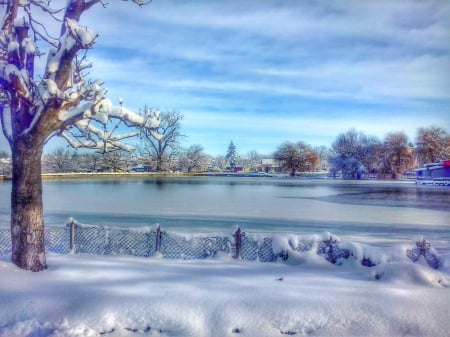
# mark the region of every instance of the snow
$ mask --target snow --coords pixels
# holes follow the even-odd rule
[[[450,254],[439,256],[441,263],[438,270],[430,268],[422,256],[416,264],[396,254],[403,249],[369,247],[349,242],[346,247],[359,254],[370,254],[372,258],[390,257],[375,267],[364,267],[354,258],[345,259],[339,264],[331,264],[313,250],[290,253],[287,260],[268,263],[246,261],[233,259],[227,254],[204,260],[180,260],[162,259],[158,254],[150,259],[125,256],[65,255],[47,254],[49,269],[40,273],[32,273],[18,269],[5,256],[0,258],[0,336],[51,336],[55,337],[80,336],[169,336],[173,337],[234,336],[258,337],[271,336],[444,336],[448,333],[450,302]],[[289,243],[289,236],[273,239],[281,250]]]
[[[71,36],[75,38],[81,45],[82,48],[88,48],[93,45],[98,35],[94,32],[86,27],[83,27],[79,25],[77,21],[69,18],[66,18],[66,26]]]
[[[8,43],[8,53],[11,53],[17,51],[19,48],[19,43],[16,41],[13,40]]]
[[[15,18],[14,23],[13,22],[14,27],[26,27],[28,26],[28,22],[26,18],[22,16],[23,17],[19,17]]]
[[[57,50],[55,49],[51,49],[49,52],[49,54],[47,62],[47,72],[53,74],[57,72],[59,68],[60,62],[59,56],[58,58],[57,55]]]
[[[23,46],[27,54],[35,54],[36,50],[36,46],[34,42],[31,38],[25,38],[22,42],[22,46]]]

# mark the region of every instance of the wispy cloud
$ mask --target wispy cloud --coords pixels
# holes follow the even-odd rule
[[[185,116],[184,129],[189,136],[187,143],[202,143],[206,151],[216,155],[232,139],[243,148],[270,152],[285,139],[310,141],[314,145],[330,145],[335,136],[351,127],[381,137],[384,133],[402,129],[412,138],[418,126],[437,124],[450,130],[450,80],[450,2],[438,0],[317,1],[233,0],[194,1],[155,0],[150,4],[141,8],[122,1],[111,1],[106,9],[99,6],[83,17],[84,23],[99,33],[99,40],[88,55],[95,63],[90,76],[105,79],[111,98],[122,96],[127,106],[136,110],[145,105],[182,112]]]

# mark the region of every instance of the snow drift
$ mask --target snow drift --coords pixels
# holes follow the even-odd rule
[[[414,244],[389,247],[375,247],[352,242],[343,242],[328,233],[306,236],[275,234],[245,233],[241,239],[267,251],[268,239],[277,263],[262,263],[256,254],[256,259],[233,258],[234,251],[219,251],[203,259],[189,259],[185,257],[164,256],[164,248],[149,257],[128,256],[129,251],[116,255],[70,254],[48,253],[49,270],[39,273],[31,273],[17,269],[5,254],[0,260],[0,336],[43,336],[62,337],[85,336],[169,336],[173,337],[204,336],[314,336],[444,336],[448,330],[448,314],[450,307],[450,254],[439,255],[428,246],[426,252],[436,254],[439,264],[436,269],[432,268],[420,248],[421,240],[415,240]],[[173,242],[201,245],[204,236],[173,233]],[[141,234],[149,234],[153,229],[140,229]],[[410,257],[419,254],[415,264]]]

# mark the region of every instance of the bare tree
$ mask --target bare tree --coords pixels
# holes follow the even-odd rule
[[[9,153],[5,151],[0,151],[0,175],[9,175],[9,174],[11,170],[11,159]]]
[[[247,164],[250,168],[251,171],[256,171],[257,167],[261,160],[261,156],[257,151],[253,150],[252,150],[248,152],[245,159],[245,164]]]
[[[114,150],[116,151],[111,151],[103,154],[101,158],[102,160],[102,165],[101,170],[104,171],[111,172],[115,173],[128,171],[130,166],[130,162],[133,158],[133,153],[130,151],[118,150]]]
[[[43,270],[46,266],[42,201],[41,163],[44,144],[54,135],[63,136],[73,148],[88,147],[106,152],[112,149],[129,149],[121,141],[138,133],[137,132],[120,135],[112,134],[117,130],[107,131],[106,124],[114,119],[128,125],[143,126],[150,130],[157,129],[159,122],[159,114],[150,112],[143,116],[128,110],[121,105],[115,107],[107,97],[101,81],[90,81],[85,78],[87,69],[92,65],[86,60],[86,51],[94,45],[98,34],[79,24],[80,16],[97,4],[106,5],[100,0],[66,0],[64,8],[54,10],[52,1],[32,0],[0,0],[0,9],[3,15],[0,36],[0,115],[3,132],[10,146],[12,155],[11,230],[12,246],[12,261],[20,268],[35,271]],[[35,72],[35,58],[42,55],[45,49],[47,56],[46,67],[39,76]],[[38,20],[38,12],[47,18]],[[142,5],[145,1],[133,0],[137,4]]]
[[[420,128],[417,135],[415,153],[420,164],[431,163],[450,158],[450,135],[441,127],[432,126],[427,128]]]
[[[81,153],[77,155],[78,167],[78,171],[81,172],[98,172],[101,168],[103,164],[103,154],[98,152],[93,152],[95,153]]]
[[[273,155],[275,159],[281,162],[283,167],[285,171],[289,171],[291,176],[295,176],[297,171],[311,171],[317,163],[318,158],[317,154],[311,146],[303,142],[291,143],[293,142],[286,142],[281,144]]]
[[[144,128],[143,135],[143,152],[156,162],[156,171],[159,172],[167,168],[168,166],[163,164],[170,164],[171,161],[180,150],[180,140],[186,136],[180,133],[181,125],[181,121],[184,117],[180,112],[174,111],[163,111],[160,115],[160,120],[159,127],[155,130],[158,134],[164,136],[155,138],[153,134],[149,130]]]
[[[330,152],[329,149],[324,146],[318,146],[313,148],[317,155],[317,165],[315,165],[314,170],[317,170],[328,171],[329,167],[329,165],[328,161]]]
[[[412,148],[408,144],[408,138],[404,132],[396,132],[387,134],[384,140],[383,147],[383,154],[384,166],[387,172],[391,174],[392,178],[394,179],[408,169],[412,169],[413,163]]]
[[[43,160],[44,170],[51,173],[65,173],[73,171],[73,162],[74,164],[73,155],[68,148],[59,148],[52,152],[43,156]]]
[[[214,171],[221,172],[225,171],[228,165],[228,162],[225,156],[221,155],[216,157],[212,160],[212,170]]]
[[[203,146],[196,144],[189,147],[185,152],[180,155],[179,161],[179,165],[182,170],[188,172],[188,173],[204,171],[206,169],[208,157],[204,152]]]

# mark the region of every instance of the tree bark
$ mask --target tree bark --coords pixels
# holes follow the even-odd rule
[[[12,249],[12,261],[20,268],[37,272],[46,268],[46,263],[44,237],[44,230],[42,193],[41,160],[43,148],[43,144],[29,144],[24,141],[18,141],[13,144],[12,154],[13,164],[11,203],[11,227]]]

